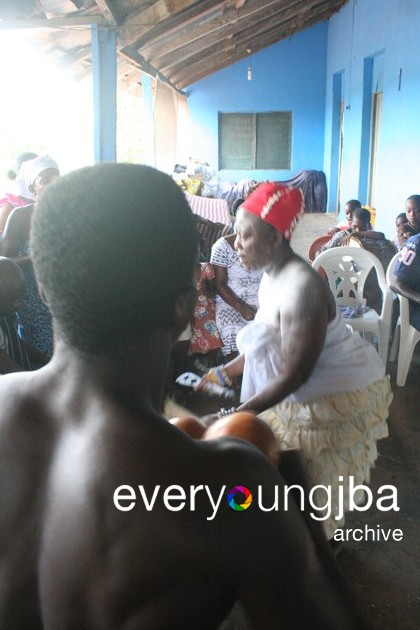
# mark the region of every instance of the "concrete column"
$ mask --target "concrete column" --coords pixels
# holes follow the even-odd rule
[[[99,27],[94,25],[91,30],[92,54],[93,96],[94,118],[94,156],[95,162],[116,161],[116,101],[117,79],[116,44],[116,31]]]

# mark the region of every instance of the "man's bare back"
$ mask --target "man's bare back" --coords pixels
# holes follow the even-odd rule
[[[255,500],[250,509],[238,510],[228,502],[229,491],[239,484],[257,496],[260,488],[268,504],[277,490],[282,498],[284,482],[276,469],[254,448],[234,439],[197,443],[160,417],[170,348],[190,319],[195,297],[193,283],[197,247],[193,221],[183,194],[170,178],[150,168],[132,165],[104,164],[67,174],[45,192],[32,222],[34,266],[53,315],[57,343],[52,361],[38,372],[5,376],[0,380],[0,629],[5,630],[118,629],[217,628],[236,600],[240,600],[256,628],[363,628],[352,597],[323,541],[315,539],[292,503],[286,508],[281,497],[277,510],[264,511]],[[123,195],[126,202],[117,216],[115,209]]]
[[[346,627],[328,594],[329,584],[303,522],[292,506],[286,511],[263,513],[255,506],[245,513],[237,513],[227,505],[226,491],[239,484],[255,490],[261,485],[269,500],[276,486],[283,487],[281,476],[255,450],[235,440],[195,443],[152,411],[139,414],[106,395],[96,395],[84,378],[86,393],[80,392],[81,380],[71,377],[72,370],[50,365],[35,376],[17,375],[1,383],[0,394],[6,386],[9,402],[0,426],[1,496],[2,585],[0,611],[0,626],[3,630],[26,628],[158,628],[183,627],[216,628],[238,598],[249,611],[256,628],[278,627],[280,618],[284,627],[316,627],[315,621],[334,619],[337,627]],[[165,508],[164,490],[175,485],[185,490],[185,506],[178,512]],[[124,500],[128,490],[120,490],[117,506],[126,507],[135,504],[129,512],[118,509],[113,495],[120,486],[131,486],[137,497]],[[184,503],[173,488],[167,504],[176,507]],[[196,490],[192,504],[191,488],[203,485],[209,490]],[[319,598],[323,598],[328,613],[319,610]],[[153,509],[149,509],[158,486]]]

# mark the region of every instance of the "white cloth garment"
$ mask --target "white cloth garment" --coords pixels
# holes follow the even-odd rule
[[[325,396],[361,389],[383,377],[385,373],[383,364],[378,354],[372,345],[363,340],[357,332],[353,332],[344,322],[338,311],[335,318],[328,324],[324,346],[309,380],[285,399],[289,401],[302,402],[318,399]],[[279,374],[281,365],[280,333],[273,327],[259,321],[258,316],[237,334],[237,343],[240,353],[245,355],[245,365],[243,375],[241,398],[243,402],[259,391]]]

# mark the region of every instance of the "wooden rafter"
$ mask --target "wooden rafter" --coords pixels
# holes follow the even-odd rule
[[[101,12],[101,13],[104,18],[110,25],[117,26],[118,24],[118,17],[114,8],[109,0],[95,0],[96,4]]]
[[[135,62],[140,70],[146,74],[152,77],[156,78],[168,86],[175,91],[185,96],[186,93],[173,84],[171,80],[166,77],[162,72],[154,67],[140,54],[135,50],[128,47],[123,48],[125,49],[120,49],[119,53],[130,60]]]
[[[254,53],[332,15],[349,0],[36,0],[19,4],[19,0],[11,0],[4,9],[0,0],[0,29],[30,28],[37,31],[33,38],[43,49],[51,52],[61,64],[74,65],[76,72],[86,73],[91,65],[90,40],[89,28],[93,25],[117,31],[119,57],[118,68],[125,68],[123,84],[133,80],[137,86],[136,74],[139,69],[159,79],[178,91],[210,74]],[[132,74],[125,70],[130,66],[134,69]]]

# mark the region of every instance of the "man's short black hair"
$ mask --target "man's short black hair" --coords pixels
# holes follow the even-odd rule
[[[407,201],[414,201],[416,207],[420,208],[420,195],[418,194],[413,194],[407,198]]]
[[[366,230],[372,229],[371,228],[371,217],[370,213],[367,209],[359,207],[358,207],[354,209],[353,214],[353,220],[356,219],[360,219],[364,224],[366,226]]]
[[[351,199],[346,202],[346,206],[347,204],[351,210],[352,211],[353,211],[357,208],[361,208],[361,204],[359,200],[355,199]]]
[[[182,191],[170,177],[150,167],[130,164],[102,164],[69,173],[50,185],[40,200],[35,212],[32,227],[32,254],[37,277],[46,297],[60,335],[70,347],[83,352],[99,353],[114,349],[131,336],[170,325],[175,300],[182,291],[192,286],[193,271],[197,254],[197,238],[191,211]]]

